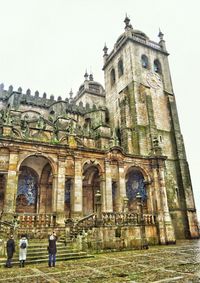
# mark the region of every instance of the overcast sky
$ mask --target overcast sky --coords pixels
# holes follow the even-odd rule
[[[102,67],[103,63],[102,52],[105,41],[110,51],[119,35],[124,31],[124,19],[127,12],[134,28],[142,30],[154,41],[158,41],[157,35],[160,27],[164,35],[168,51],[173,85],[176,98],[180,122],[186,148],[191,174],[196,204],[200,216],[200,187],[199,183],[200,157],[199,143],[200,103],[200,95],[198,87],[200,80],[200,54],[200,34],[199,30],[200,24],[200,0],[194,0],[189,1],[181,0],[76,0],[0,0],[0,83],[4,82],[6,89],[11,83],[16,91],[20,85],[24,92],[29,88],[34,92],[38,90],[41,94],[45,92],[66,98],[71,88],[75,94],[83,80],[83,76],[86,69],[92,72],[95,80],[104,83]]]

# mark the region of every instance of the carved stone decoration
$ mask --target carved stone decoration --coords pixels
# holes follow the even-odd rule
[[[46,128],[46,123],[44,119],[40,116],[37,122],[36,127],[42,130],[45,130]]]
[[[29,124],[28,120],[29,116],[27,115],[25,115],[23,120],[21,120],[21,127],[22,133],[25,138],[27,138],[29,134]]]
[[[123,154],[122,151],[118,148],[114,147],[116,148],[112,148],[108,154],[107,156],[109,157],[107,158],[113,161],[122,161],[124,157],[123,158]]]

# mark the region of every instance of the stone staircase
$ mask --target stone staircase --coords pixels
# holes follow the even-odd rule
[[[24,264],[31,264],[44,263],[48,264],[48,253],[47,248],[48,244],[47,241],[38,241],[33,242],[29,241],[29,245],[28,247],[26,263]],[[94,255],[90,255],[85,252],[74,249],[70,246],[70,243],[66,243],[66,245],[62,242],[57,242],[57,248],[56,261],[63,261],[77,259],[86,258],[90,258]],[[13,261],[13,265],[19,265],[19,261],[18,254],[19,256],[18,248],[18,246],[15,255],[14,253]],[[6,261],[5,258],[0,258],[0,266],[4,266]]]

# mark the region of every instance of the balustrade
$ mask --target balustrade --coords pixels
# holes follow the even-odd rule
[[[18,227],[21,228],[32,228],[36,227],[40,228],[49,227],[54,227],[55,225],[55,216],[52,214],[18,214],[17,217]]]
[[[150,214],[144,214],[143,216],[144,224],[147,225],[154,225],[155,223],[155,219],[154,215]]]
[[[102,213],[102,225],[105,226],[123,225],[134,225],[138,224],[138,214],[136,213],[125,213],[123,212],[119,213],[106,212]]]

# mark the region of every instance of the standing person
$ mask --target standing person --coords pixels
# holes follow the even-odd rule
[[[12,266],[12,261],[13,255],[15,251],[15,242],[13,238],[13,235],[11,234],[7,242],[6,248],[7,250],[7,259],[6,264],[5,266],[9,268],[13,267]]]
[[[20,240],[19,243],[19,257],[20,267],[24,267],[25,265],[26,255],[27,253],[28,241],[25,235],[22,235]]]
[[[53,232],[49,237],[48,254],[49,252],[49,267],[53,267],[51,266],[55,267],[56,258],[56,254],[57,250],[56,245],[57,237],[55,232],[53,230]]]

